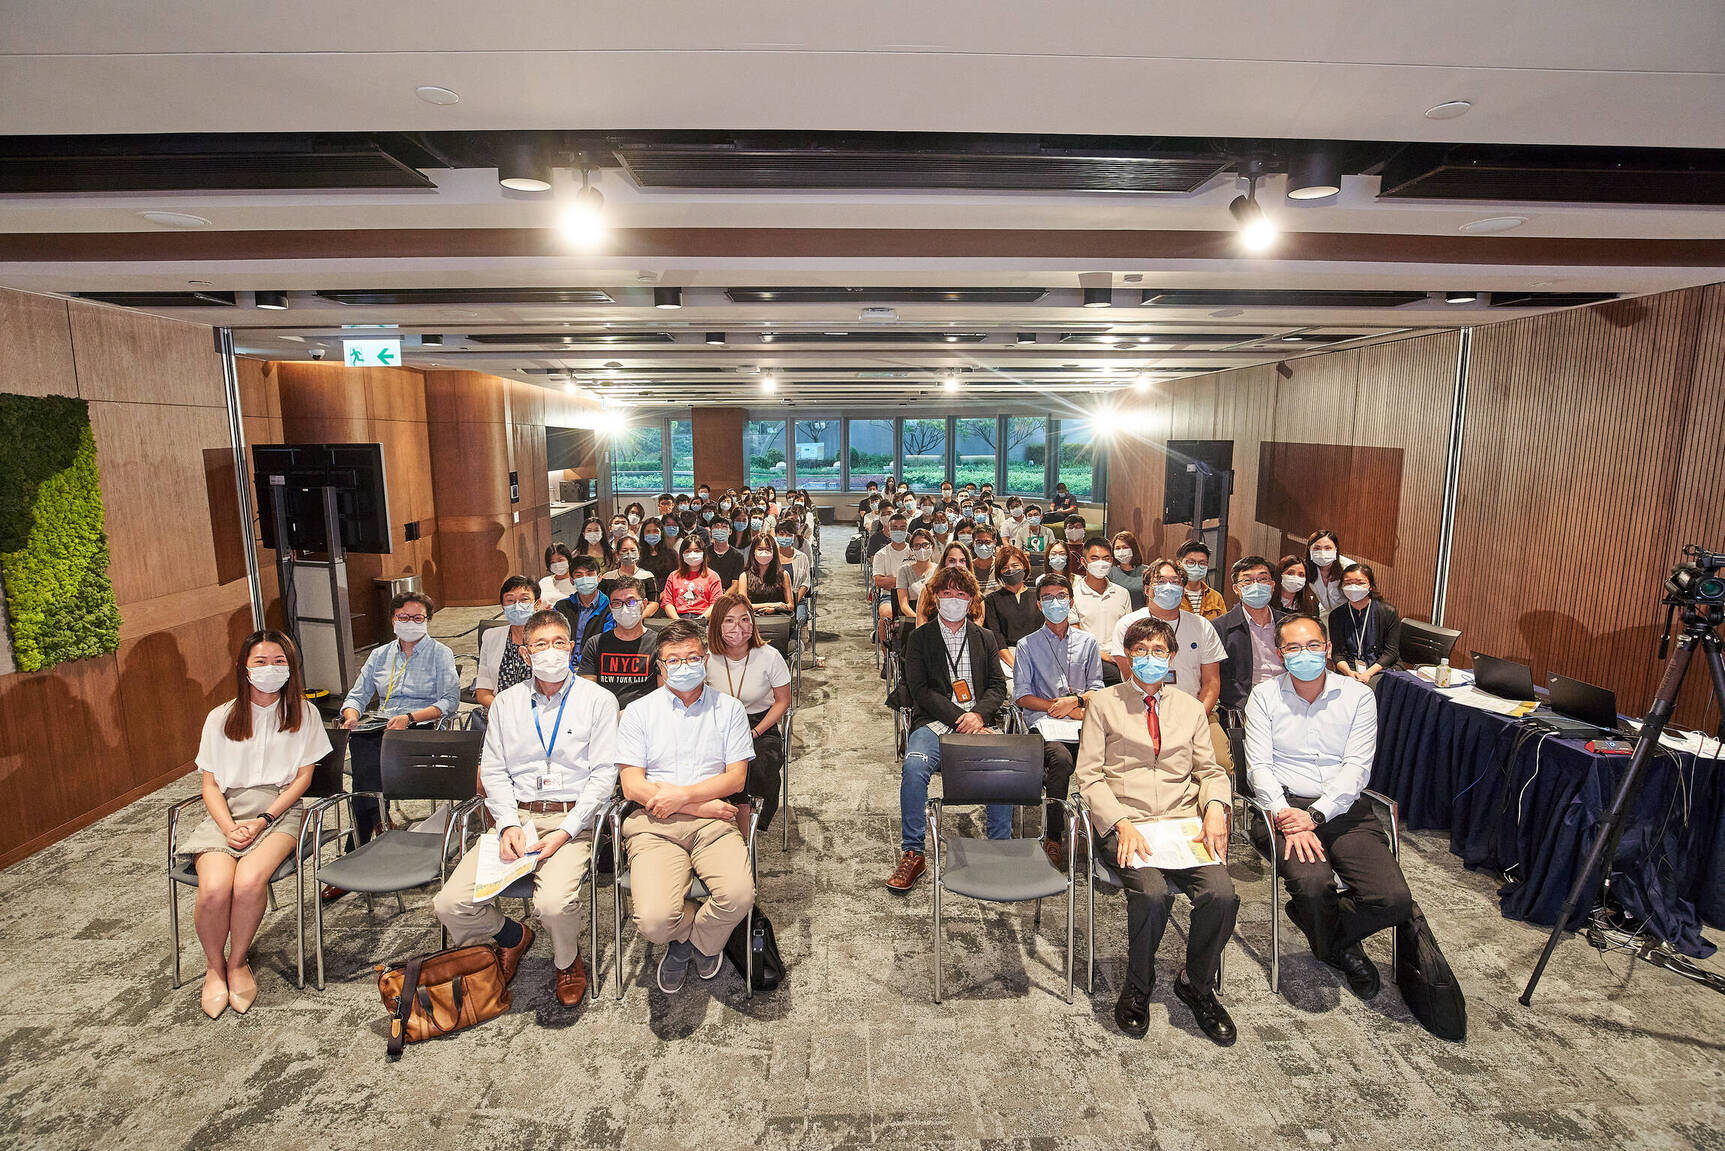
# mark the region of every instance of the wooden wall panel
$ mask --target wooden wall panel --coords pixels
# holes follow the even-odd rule
[[[270,418],[279,422],[281,415],[280,394],[276,362],[239,357],[236,361],[236,372],[242,416],[246,418]]]
[[[297,361],[275,363],[275,375],[278,382],[281,417],[291,442],[327,442],[300,434],[300,426],[307,422],[335,422],[348,421],[362,425],[368,419],[367,394],[363,378],[368,369],[355,369],[336,364]]]
[[[108,793],[117,794],[157,777],[185,761],[188,747],[195,754],[204,717],[217,703],[233,697],[231,666],[237,643],[249,630],[249,605],[240,612],[206,616],[123,643],[118,654],[121,713],[129,755],[119,761],[96,765]],[[239,614],[244,624],[238,636],[231,635],[230,622]]]
[[[729,487],[740,487],[744,482],[743,437],[745,412],[737,408],[696,408],[691,410],[694,473],[697,483],[704,482],[721,491]]]
[[[0,677],[0,860],[26,843],[75,819],[108,798],[101,793],[92,766],[128,755],[122,729],[116,656],[108,655],[35,673],[22,673]]]
[[[73,361],[71,330],[67,301],[0,288],[0,392],[34,396],[49,395],[78,396],[78,383]]]
[[[208,327],[75,300],[69,306],[80,394],[88,400],[212,407],[225,410],[226,402],[220,358],[215,353],[212,332]]]
[[[1343,444],[1352,444],[1354,408],[1358,385],[1359,353],[1355,350],[1343,350],[1332,353],[1287,361],[1280,365],[1275,424],[1276,439],[1297,442]]]
[[[1681,547],[1692,543],[1715,552],[1725,552],[1725,283],[1702,290],[1699,310],[1696,355],[1684,437],[1671,508],[1671,523],[1666,554],[1668,565],[1678,563]],[[1679,705],[1678,717],[1691,725],[1701,724],[1704,713],[1711,731],[1718,720],[1718,708],[1709,709],[1712,697],[1705,673],[1698,667],[1691,672]]]

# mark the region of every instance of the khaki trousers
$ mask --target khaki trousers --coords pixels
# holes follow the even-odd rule
[[[1217,713],[1212,712],[1209,721],[1210,731],[1215,759],[1233,777],[1234,770],[1229,739]]]
[[[580,956],[583,927],[579,898],[590,864],[592,835],[590,831],[560,847],[549,859],[541,861],[533,874],[534,886],[533,909],[551,938],[555,965],[562,970],[571,967]],[[454,946],[464,946],[489,941],[503,928],[506,917],[493,900],[475,904],[473,893],[479,858],[477,850],[466,852],[434,901],[435,914],[448,931]],[[560,827],[566,816],[560,812],[538,814],[522,812],[522,816],[533,823],[541,839]]]
[[[656,945],[687,941],[704,956],[719,955],[736,924],[745,918],[752,906],[755,892],[745,839],[729,821],[679,814],[664,820],[654,817],[640,809],[626,819],[622,829],[632,876],[632,916],[637,932]],[[711,894],[705,902],[695,906],[688,898],[692,875],[698,876]]]

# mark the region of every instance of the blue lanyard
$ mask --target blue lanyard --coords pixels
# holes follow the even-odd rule
[[[571,685],[565,684],[563,697],[558,709],[552,737],[548,746],[546,743],[539,716],[536,700],[531,700],[537,734],[546,758],[545,776],[548,780],[552,766],[552,754],[561,731],[561,719],[571,693],[569,689]]]

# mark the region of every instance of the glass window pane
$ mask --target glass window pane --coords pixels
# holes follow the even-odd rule
[[[838,491],[840,484],[840,421],[836,419],[798,420],[794,425],[796,446],[795,459],[797,486],[812,491]]]
[[[945,476],[946,419],[904,419],[903,424],[903,470],[902,479],[916,491],[937,489]]]
[[[1089,420],[1063,419],[1058,421],[1059,453],[1057,481],[1066,484],[1068,490],[1078,501],[1087,502],[1094,500],[1093,483],[1094,464],[1092,450],[1093,429]]]
[[[958,419],[955,423],[956,446],[954,475],[955,486],[961,487],[967,483],[981,484],[994,482],[995,474],[997,421],[991,417]]]
[[[658,493],[664,490],[663,457],[663,428],[655,421],[649,424],[628,427],[623,434],[613,439],[612,474],[613,491],[621,493]]]
[[[886,476],[892,472],[894,447],[894,425],[892,419],[853,419],[848,421],[849,451],[849,479],[851,491],[864,490],[869,481],[884,483]]]
[[[672,451],[672,475],[671,490],[680,493],[691,493],[695,485],[694,475],[692,422],[688,420],[672,420],[671,425]]]
[[[744,433],[744,448],[747,482],[750,488],[770,484],[782,492],[786,486],[785,447],[786,421],[752,421],[746,421]]]
[[[1046,421],[1041,417],[1010,417],[1007,422],[1006,442],[1003,450],[1007,463],[1005,491],[1010,494],[1040,498],[1045,497]]]

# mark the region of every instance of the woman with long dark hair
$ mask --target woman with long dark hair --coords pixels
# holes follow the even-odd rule
[[[1399,664],[1400,614],[1382,597],[1371,565],[1353,562],[1341,573],[1344,605],[1329,612],[1328,628],[1335,671],[1375,687],[1378,674]]]
[[[267,904],[269,876],[295,851],[306,814],[301,799],[319,762],[332,748],[317,711],[305,702],[299,657],[293,641],[283,633],[263,629],[243,640],[234,665],[235,698],[211,710],[204,723],[197,760],[208,819],[176,847],[179,854],[193,858],[198,877],[194,922],[208,964],[201,994],[201,1009],[213,1020],[229,1006],[242,1015],[252,1006],[258,991],[247,953]]]
[[[735,582],[731,592],[745,597],[756,612],[764,614],[793,612],[795,606],[790,573],[780,562],[777,544],[772,537],[764,533],[747,549],[748,563],[743,573]]]
[[[1334,531],[1321,529],[1308,536],[1305,556],[1309,585],[1322,615],[1327,617],[1329,612],[1347,602],[1342,592],[1343,573],[1352,561],[1340,553],[1338,537]]]
[[[688,619],[707,619],[714,603],[724,591],[721,578],[709,569],[704,546],[699,536],[691,534],[680,537],[677,568],[665,579],[660,602],[668,615]]]

